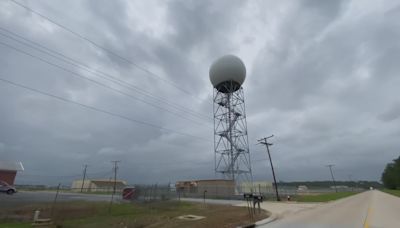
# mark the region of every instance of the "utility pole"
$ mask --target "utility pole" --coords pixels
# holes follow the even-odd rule
[[[334,186],[336,194],[338,192],[337,189],[336,184],[333,173],[332,168],[334,165],[335,164],[330,164],[325,166],[329,167],[330,171]]]
[[[118,163],[121,161],[112,161],[113,164],[114,162],[114,169],[113,167],[114,171],[114,181],[113,190],[113,194],[115,194],[116,190],[116,180],[118,167]]]
[[[351,190],[353,193],[354,188],[354,184],[352,180],[352,175],[350,174],[348,175],[351,186]]]
[[[89,165],[85,164],[84,167],[83,174],[83,178],[80,192],[82,193],[83,189],[86,176],[87,166]]]
[[[259,144],[262,144],[266,146],[272,171],[274,181],[275,189],[275,190],[277,201],[280,201],[280,199],[278,191],[278,186],[276,180],[275,173],[271,157],[269,149],[269,145],[270,146],[274,145],[272,143],[268,143],[267,139],[274,137],[274,135],[270,135],[272,136],[265,137],[261,139],[258,140]]]
[[[113,191],[110,202],[109,207],[109,214],[111,211],[112,205],[114,196],[116,191],[116,180],[118,167],[118,163],[121,161],[114,160],[116,161],[112,161],[110,162],[114,163],[114,168],[113,166],[114,174],[114,178]]]

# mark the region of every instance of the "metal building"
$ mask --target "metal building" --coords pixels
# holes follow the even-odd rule
[[[1,180],[9,184],[10,185],[14,185],[15,180],[17,172],[19,171],[23,171],[24,169],[24,168],[21,162],[14,162],[4,161],[0,161],[0,180]]]
[[[210,179],[208,180],[200,180],[178,181],[175,186],[177,193],[184,197],[202,197],[204,196],[214,198],[232,198],[235,194],[235,185],[234,181],[230,180],[216,179]]]
[[[116,180],[116,181],[108,179],[88,179],[84,180],[77,180],[73,181],[71,188],[72,191],[79,192],[82,190],[82,192],[111,192],[113,191],[114,183],[115,183],[117,191],[121,191],[123,188],[127,186],[127,185],[126,181],[120,180]]]

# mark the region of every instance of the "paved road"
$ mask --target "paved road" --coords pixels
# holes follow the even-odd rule
[[[346,227],[375,228],[377,227],[392,228],[400,227],[400,198],[375,190],[361,193],[354,196],[345,198],[340,200],[325,204],[321,204],[315,207],[292,214],[283,217],[274,222],[267,224],[262,227],[275,228],[300,227],[320,228],[329,227]]]
[[[12,195],[0,194],[0,209],[5,208],[16,207],[29,204],[43,202],[53,202],[56,193],[52,191],[22,191]],[[70,193],[60,192],[57,201],[82,201],[80,200],[88,201],[109,201],[111,197],[110,195],[81,194],[79,193]],[[120,199],[119,196],[114,198]]]
[[[231,200],[213,199],[206,199],[205,202],[207,204],[216,204],[225,205],[242,206],[246,206],[245,201],[241,200]],[[181,198],[181,201],[193,202],[200,203],[204,203],[204,199],[200,198]]]

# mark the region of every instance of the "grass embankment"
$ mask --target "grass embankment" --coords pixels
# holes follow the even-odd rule
[[[106,227],[174,227],[235,227],[252,223],[252,221],[249,217],[247,208],[221,205],[206,205],[197,203],[193,203],[173,201],[166,201],[162,202],[114,204],[111,211],[108,210],[108,203],[78,202],[58,203],[53,214],[53,219],[55,226],[66,228],[71,227],[99,228]],[[50,217],[50,206],[47,204],[37,204],[16,209],[10,210],[6,214],[2,213],[0,220],[0,227],[20,228],[21,227],[30,227],[31,219],[33,215],[33,211],[39,208],[42,211],[41,218],[46,218]],[[207,218],[195,221],[187,221],[178,219],[177,217],[188,214],[203,216]],[[268,213],[264,211],[254,219],[259,220],[268,217]]]
[[[385,189],[381,191],[391,194],[395,196],[400,197],[400,190],[395,190]]]
[[[351,196],[357,194],[357,192],[339,192],[337,193],[330,193],[315,195],[301,195],[297,196],[295,200],[299,202],[326,202],[340,199],[346,197]]]

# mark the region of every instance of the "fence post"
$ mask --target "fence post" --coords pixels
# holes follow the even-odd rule
[[[51,208],[51,215],[50,217],[54,216],[53,215],[54,208],[58,197],[61,184],[62,183],[59,183],[57,189],[55,197]]]

